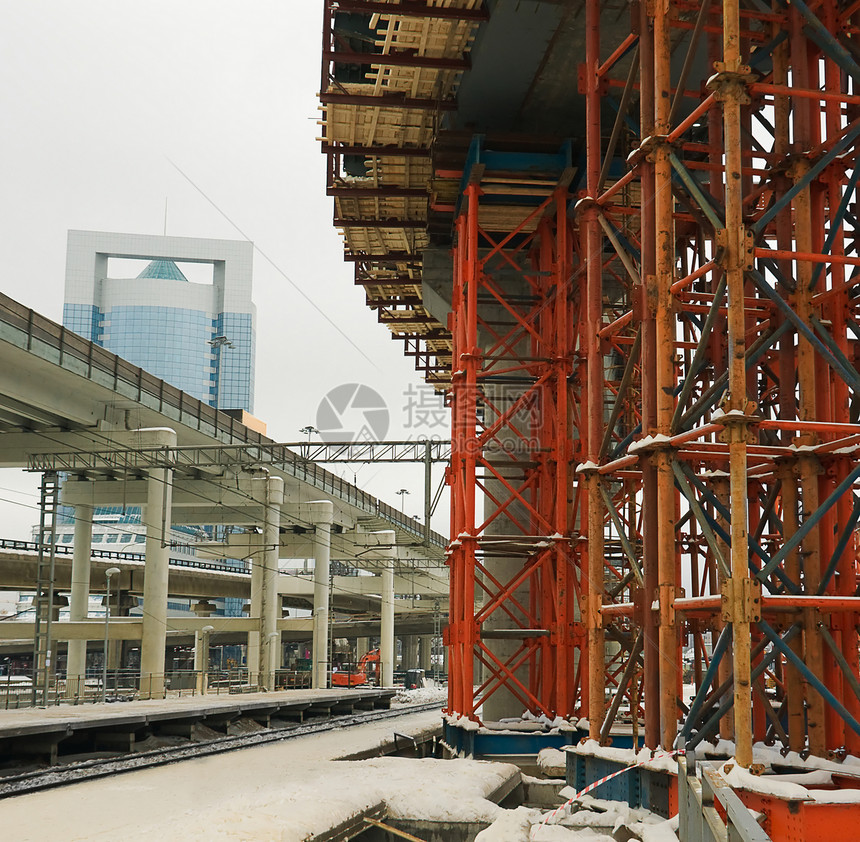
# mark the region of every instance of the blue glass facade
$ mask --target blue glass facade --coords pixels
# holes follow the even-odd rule
[[[222,313],[215,319],[215,335],[227,337],[231,346],[226,345],[216,348],[214,380],[214,402],[220,408],[241,408],[250,412],[254,402],[253,387],[254,376],[253,363],[255,356],[255,336],[251,315],[239,313]]]
[[[252,313],[212,312],[170,304],[169,287],[176,285],[176,299],[192,287],[172,261],[155,259],[136,279],[121,282],[121,302],[114,288],[112,303],[103,304],[103,310],[96,304],[65,303],[63,320],[66,327],[204,402],[222,409],[241,409],[253,413],[254,389],[255,332]],[[165,300],[154,303],[155,291],[149,284],[153,281],[161,282],[166,294]]]
[[[212,339],[213,321],[204,313],[188,309],[165,306],[114,306],[104,320],[103,344],[116,354],[199,399],[212,404],[212,392],[216,385],[215,374],[212,370],[212,347],[208,343]]]
[[[101,344],[101,314],[97,306],[65,303],[63,314],[63,325],[67,328],[97,344]]]

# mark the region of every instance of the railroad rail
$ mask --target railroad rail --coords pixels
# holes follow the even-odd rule
[[[66,764],[60,769],[53,767],[3,777],[0,783],[0,799],[35,792],[92,779],[204,757],[330,731],[432,710],[439,710],[441,723],[441,702],[432,702],[408,707],[355,713],[247,735],[222,737],[192,745],[174,746],[136,753],[132,756],[95,759]]]

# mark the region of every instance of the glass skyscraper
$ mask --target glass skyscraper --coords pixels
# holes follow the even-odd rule
[[[68,231],[65,301],[63,322],[66,327],[216,408],[253,412],[255,336],[255,308],[251,300],[253,246],[250,242],[82,231]],[[136,278],[111,277],[109,260],[118,258],[149,261]],[[175,262],[212,265],[212,283],[200,283],[189,281]]]
[[[64,313],[64,326],[217,409],[254,411],[255,308],[251,300],[253,246],[250,242],[71,230],[68,235]],[[140,507],[99,507],[94,513],[94,546],[99,549],[141,552],[144,538]],[[190,281],[177,264],[210,264],[211,283]],[[72,542],[72,511],[62,508],[59,520],[57,542]],[[173,527],[171,540],[185,545],[205,532],[195,527]],[[243,600],[229,598],[216,600],[217,614],[240,615]],[[112,271],[112,261],[141,261],[142,269],[133,277],[123,277],[129,270]],[[245,562],[225,560],[227,564],[245,568]],[[191,555],[194,551],[175,549],[177,556]]]

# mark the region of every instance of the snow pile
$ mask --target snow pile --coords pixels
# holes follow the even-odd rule
[[[541,817],[540,811],[520,806],[513,810],[505,810],[501,812],[491,825],[480,832],[475,838],[474,842],[529,842],[529,832],[532,826],[540,821]]]
[[[427,687],[412,689],[398,688],[397,692],[392,700],[392,705],[413,705],[428,704],[432,702],[439,702],[441,707],[443,703],[447,700],[447,688],[443,687],[439,687],[427,686]]]
[[[126,839],[150,839],[154,836],[190,840],[222,840],[251,839],[269,842],[303,842],[376,805],[386,805],[390,818],[445,822],[492,822],[502,810],[486,797],[518,771],[512,765],[465,760],[449,761],[387,757],[361,761],[339,761],[311,765],[300,780],[291,780],[288,785],[263,778],[244,782],[244,788],[222,804],[207,804],[205,821],[201,822],[201,812],[190,800],[181,815],[173,815],[169,826],[154,830],[151,822],[136,821],[137,829],[127,828],[121,835]]]
[[[716,767],[718,772],[733,788],[789,800],[810,801],[821,803],[860,803],[860,788],[826,789],[817,789],[812,787],[826,785],[832,781],[832,769],[813,768],[809,772],[794,775],[774,774],[755,775],[742,767],[733,758],[726,763],[721,763]],[[839,766],[831,761],[809,757],[817,765]],[[845,770],[846,774],[851,774],[850,770]]]
[[[635,441],[628,446],[627,451],[628,455],[632,455],[638,451],[665,445],[670,443],[671,439],[664,434],[656,434],[654,435],[647,435],[642,438]]]
[[[678,842],[679,817],[677,815],[670,819],[653,824],[644,824],[639,827],[635,826],[631,829],[640,831],[642,842]]]
[[[531,722],[541,724],[547,729],[570,730],[575,730],[576,726],[568,720],[559,716],[551,719],[544,714],[537,716],[533,714],[529,711],[525,711],[522,715],[521,719],[526,722]]]
[[[734,788],[774,796],[785,799],[804,800],[812,800],[807,789],[800,784],[779,780],[780,776],[754,775],[733,760],[719,767],[720,775]]]
[[[481,728],[478,722],[470,719],[464,715],[453,715],[447,714],[443,718],[449,725],[457,727],[465,731],[477,731]]]
[[[379,780],[385,788],[380,800],[386,803],[392,818],[432,821],[492,822],[501,810],[497,805],[487,800],[487,796],[496,790],[519,771],[511,764],[469,760],[441,761],[430,758],[419,760],[400,758],[379,758],[355,764],[356,781]]]
[[[537,756],[537,763],[541,772],[546,775],[553,776],[558,773],[558,770],[566,770],[566,753],[558,749],[550,748],[545,748],[540,751]]]
[[[492,824],[477,835],[474,842],[615,842],[614,838],[588,828],[572,829],[556,825],[544,824],[539,810],[523,807],[519,807],[514,810],[503,811]]]
[[[637,752],[632,749],[624,749],[602,746],[595,740],[589,739],[579,745],[568,750],[583,755],[592,756],[616,762],[625,766],[639,765],[652,771],[662,771],[677,774],[676,752],[672,751],[665,751],[659,747],[653,752],[649,749],[644,747]]]
[[[759,742],[754,744],[753,749],[754,762],[775,770],[782,767],[797,768],[808,770],[821,770],[849,775],[860,775],[860,758],[850,755],[846,756],[843,760],[830,760],[812,755],[805,757],[797,752],[790,751],[783,755],[779,748]],[[721,739],[713,750],[714,754],[721,755],[727,758],[734,756],[735,752],[735,743]],[[710,745],[705,754],[709,753]]]

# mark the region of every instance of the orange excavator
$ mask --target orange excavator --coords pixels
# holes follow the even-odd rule
[[[366,652],[360,659],[354,669],[341,669],[332,673],[332,686],[339,687],[354,687],[368,683],[379,684],[379,670],[380,654],[378,648]]]

